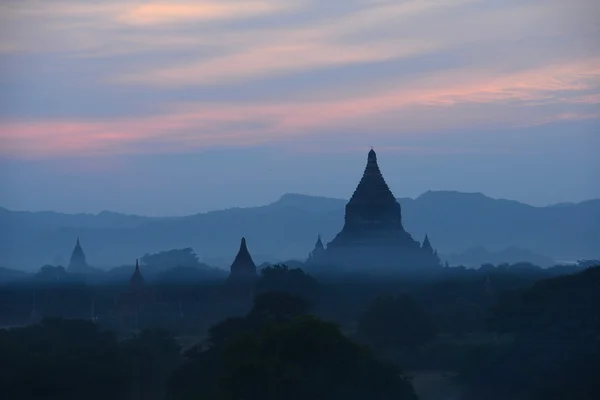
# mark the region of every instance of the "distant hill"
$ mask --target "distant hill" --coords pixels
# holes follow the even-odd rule
[[[24,280],[31,276],[21,271],[0,267],[0,285],[6,283]]]
[[[56,257],[67,261],[78,235],[91,265],[103,267],[127,264],[144,254],[177,248],[192,247],[203,262],[227,268],[235,255],[241,237],[246,236],[250,250],[258,265],[262,262],[293,259],[304,259],[313,246],[319,232],[325,241],[330,241],[343,225],[345,200],[286,193],[274,203],[259,207],[227,209],[178,218],[152,218],[111,213],[68,215],[49,212],[15,212],[0,208],[0,264],[12,268],[16,267],[38,269],[41,265],[54,262]],[[565,203],[556,206],[536,207],[514,201],[493,199],[479,193],[465,193],[446,191],[429,191],[415,199],[401,198],[404,227],[419,241],[428,232],[433,245],[442,254],[459,253],[480,246],[493,253],[510,248],[519,248],[558,260],[577,260],[583,258],[598,258],[600,249],[600,200],[591,200],[575,204]]]
[[[498,265],[506,263],[511,264],[526,262],[542,267],[552,267],[558,263],[550,257],[540,255],[527,250],[514,247],[507,248],[496,252],[487,251],[484,247],[479,246],[468,249],[461,253],[455,253],[439,256],[453,266],[460,265],[470,267],[479,267],[484,264],[489,263],[494,265]]]

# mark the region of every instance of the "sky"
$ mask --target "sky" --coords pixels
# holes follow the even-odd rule
[[[138,1],[128,0],[4,0],[0,2],[0,206],[17,210],[51,210],[69,213],[111,211],[147,215],[185,215],[217,209],[268,204],[288,192],[349,199],[360,177],[371,145],[375,148],[385,178],[396,197],[416,197],[428,190],[459,190],[540,205],[600,198],[600,12],[596,0],[350,0],[341,1],[289,0]]]

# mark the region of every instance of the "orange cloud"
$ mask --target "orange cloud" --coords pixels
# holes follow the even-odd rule
[[[122,11],[116,18],[117,21],[136,25],[144,25],[204,20],[233,19],[268,14],[290,8],[291,3],[268,1],[232,1],[222,0],[209,2],[205,1],[187,2],[153,2],[141,5],[133,5]]]
[[[21,0],[17,2],[0,3],[0,27],[2,31],[0,38],[0,53],[31,52],[77,52],[76,56],[112,56],[116,54],[133,54],[152,51],[173,51],[174,46],[188,50],[217,42],[222,46],[228,46],[244,37],[244,32],[222,30],[212,31],[208,39],[206,32],[189,29],[200,27],[186,24],[182,29],[182,23],[202,23],[220,21],[232,21],[290,11],[299,11],[305,4],[305,0],[284,1],[270,0],[189,0],[161,1],[109,0],[98,2],[83,2],[74,0],[48,1]]]

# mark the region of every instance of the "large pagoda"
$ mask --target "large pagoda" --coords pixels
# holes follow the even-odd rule
[[[404,229],[402,222],[401,207],[386,183],[379,168],[375,151],[371,149],[368,154],[367,164],[362,177],[354,193],[346,206],[344,227],[328,245],[319,257],[312,256],[309,262],[313,264],[340,266],[347,270],[381,272],[412,272],[427,271],[440,266],[439,259],[427,239],[424,247]]]

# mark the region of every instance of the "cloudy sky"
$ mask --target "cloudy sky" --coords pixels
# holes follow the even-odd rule
[[[93,213],[105,210],[152,215],[180,215],[227,207],[265,204],[288,192],[348,198],[360,177],[370,145],[377,149],[383,173],[397,197],[414,197],[428,190],[460,190],[542,205],[600,197],[600,11],[596,0],[249,0],[173,1],[127,0],[1,0],[0,5],[0,205],[11,209]]]

